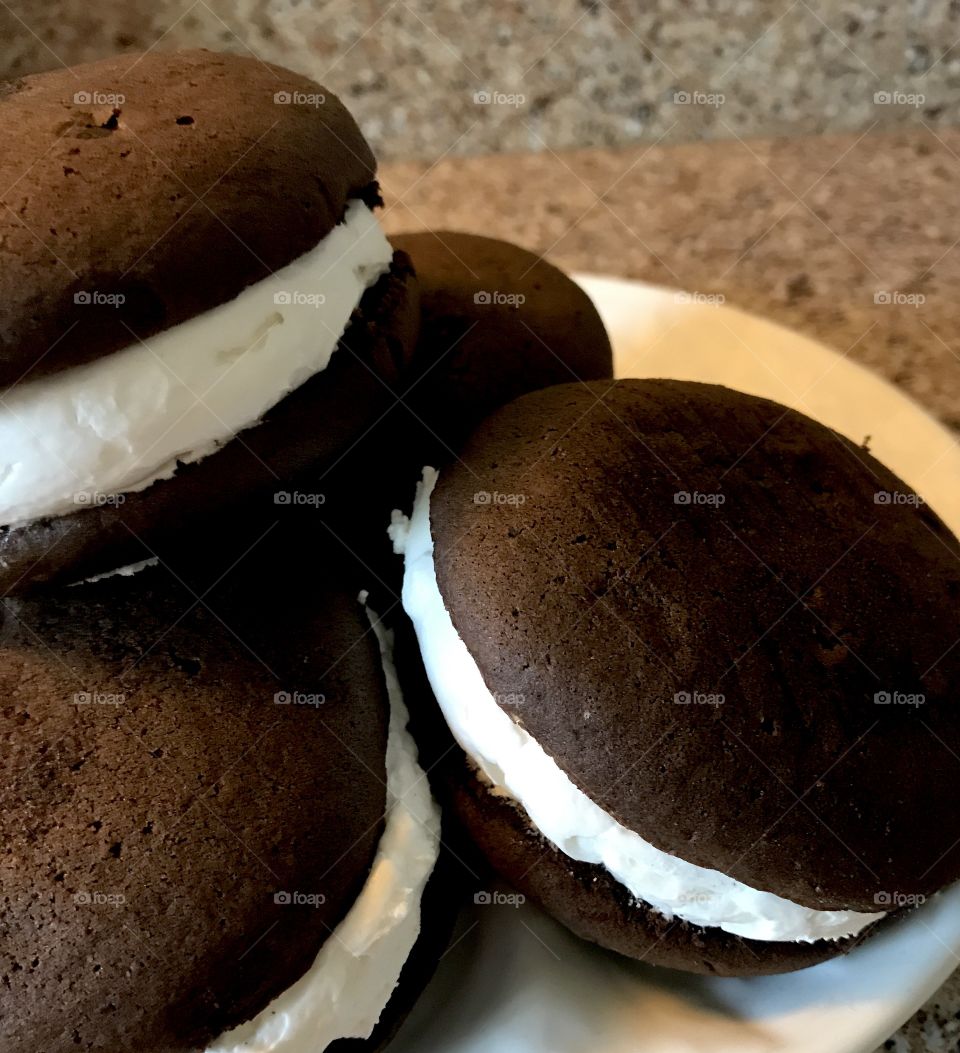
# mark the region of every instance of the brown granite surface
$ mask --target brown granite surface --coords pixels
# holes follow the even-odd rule
[[[927,406],[952,428],[960,430],[960,343],[952,281],[960,279],[960,201],[954,192],[960,169],[960,129],[888,134],[630,148],[469,159],[449,158],[434,164],[397,163],[384,167],[387,229],[457,228],[511,239],[567,268],[633,277],[690,291],[724,294],[727,302],[789,325],[874,368]],[[909,302],[877,303],[884,295]]]
[[[0,78],[87,61],[116,52],[201,46],[255,55],[319,79],[344,98],[381,159],[579,147],[752,135],[790,135],[956,123],[960,68],[960,4],[946,0],[643,0],[297,0],[4,0],[0,5]]]
[[[910,394],[960,434],[960,352],[953,284],[960,279],[960,202],[953,188],[960,169],[960,130],[922,130],[890,134],[599,150],[393,164],[383,169],[388,230],[458,228],[513,240],[568,268],[633,277],[692,291],[722,293],[730,303],[789,325],[870,366]],[[905,1053],[954,1053],[960,1046],[960,974],[956,974],[882,1049]],[[908,302],[875,303],[876,293]]]

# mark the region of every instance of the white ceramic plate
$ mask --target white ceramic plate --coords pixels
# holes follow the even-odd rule
[[[789,975],[746,979],[707,979],[634,963],[581,942],[532,906],[470,905],[460,920],[455,944],[390,1050],[395,1053],[869,1053],[910,1017],[960,962],[960,886],[954,886],[844,958]],[[736,310],[640,283],[582,275],[579,279],[599,308],[613,341],[617,376],[659,376],[716,382],[796,407],[859,442],[870,434],[872,452],[921,493],[956,532],[960,534],[960,447],[950,433],[904,395],[855,363],[803,336]]]

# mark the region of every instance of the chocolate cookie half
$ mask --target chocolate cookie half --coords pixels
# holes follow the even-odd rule
[[[462,232],[438,231],[391,235],[393,247],[409,255],[417,272],[421,298],[421,337],[408,376],[409,391],[403,398],[421,426],[415,428],[428,464],[447,460],[482,419],[519,395],[553,384],[612,378],[612,349],[598,312],[582,288],[546,259],[508,242]]]
[[[484,417],[517,396],[554,383],[612,378],[612,351],[602,322],[590,298],[571,278],[539,256],[507,242],[461,232],[439,231],[391,236],[394,249],[410,257],[416,272],[420,304],[420,335],[414,357],[400,379],[397,400],[325,483],[334,491],[350,490],[348,477],[376,476],[380,483],[353,496],[349,505],[355,523],[349,532],[377,576],[399,592],[401,571],[381,528],[393,509],[409,500],[409,478],[425,464],[440,465],[452,461],[466,436]],[[343,528],[332,522],[339,535]]]
[[[697,971],[738,974],[785,971],[842,952],[894,912],[918,903],[960,876],[960,821],[942,803],[960,752],[960,714],[951,694],[960,672],[956,638],[960,543],[917,495],[865,450],[793,410],[715,386],[652,380],[560,386],[519,398],[479,427],[462,452],[463,463],[424,477],[411,522],[397,521],[393,537],[405,556],[404,598],[435,695],[467,759],[456,780],[458,809],[500,871],[582,935],[626,954]]]
[[[315,581],[298,593],[272,583],[269,570],[283,559],[266,558],[217,586],[184,584],[161,567],[66,590],[54,597],[5,600],[0,635],[4,863],[0,868],[0,971],[4,984],[0,1044],[11,1053],[103,1051],[375,1049],[409,1006],[440,953],[455,905],[450,882],[437,882],[440,820],[409,734],[385,636],[352,595]]]
[[[373,156],[351,116],[330,92],[304,78],[256,60],[199,51],[118,58],[17,81],[0,95],[0,112],[8,132],[0,173],[6,191],[0,222],[0,594],[56,580],[73,580],[167,551],[176,540],[199,533],[207,520],[239,496],[270,501],[305,469],[320,470],[341,458],[392,402],[391,388],[413,349],[417,331],[415,283],[407,261],[390,247],[371,209],[379,203]]]

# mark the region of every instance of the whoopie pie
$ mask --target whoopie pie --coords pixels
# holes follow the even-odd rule
[[[0,898],[0,1045],[6,1053],[229,1051],[373,1050],[382,1048],[435,967],[452,925],[456,886],[439,862],[440,815],[420,764],[391,662],[389,635],[342,584],[293,574],[280,546],[269,544],[223,581],[181,578],[161,566],[72,588],[6,600],[0,610],[0,692],[3,702]]]
[[[393,251],[372,211],[380,202],[373,155],[350,114],[333,94],[304,77],[251,58],[197,51],[166,53],[152,51],[25,78],[0,87],[0,113],[5,131],[0,167],[0,422],[0,594],[48,582],[70,582],[167,552],[174,542],[195,545],[204,527],[229,520],[238,506],[320,500],[296,491],[297,475],[310,468],[314,482],[342,457],[393,401],[390,389],[415,345],[418,315],[414,280],[406,257]]]
[[[332,529],[364,554],[376,576],[399,591],[401,570],[382,528],[393,509],[409,500],[409,479],[426,464],[440,465],[454,460],[463,441],[482,419],[521,394],[560,382],[612,378],[612,350],[601,318],[586,292],[555,265],[515,244],[478,235],[442,230],[390,236],[395,251],[409,258],[415,270],[420,306],[420,335],[413,355],[398,381],[396,402],[323,480],[309,489],[349,493],[348,520],[337,515],[344,502],[333,503],[327,510]],[[357,489],[351,479],[377,479],[377,484]]]
[[[421,309],[421,336],[407,375],[407,405],[419,423],[418,436],[434,459],[449,460],[476,425],[493,411],[526,392],[558,383],[612,378],[612,350],[602,321],[588,294],[565,273],[541,256],[508,242],[469,233],[441,230],[391,235],[391,244],[411,259],[417,274]]]
[[[578,934],[631,957],[697,972],[730,975],[788,971],[841,954],[898,914],[960,877],[960,814],[949,804],[960,753],[959,680],[960,544],[928,505],[863,447],[795,411],[721,387],[665,380],[560,385],[520,397],[479,425],[454,465],[424,474],[410,521],[397,517],[392,533],[405,558],[404,598],[434,694],[460,748],[448,769],[449,795],[474,838],[500,873]]]

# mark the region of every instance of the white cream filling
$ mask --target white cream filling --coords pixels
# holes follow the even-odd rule
[[[659,850],[622,825],[579,790],[542,747],[497,704],[446,609],[437,582],[429,517],[431,496],[438,474],[432,469],[425,469],[409,522],[395,512],[391,533],[397,551],[405,556],[403,604],[414,625],[431,686],[457,741],[497,791],[520,804],[538,831],[570,858],[605,867],[631,894],[669,918],[679,918],[699,926],[716,927],[740,936],[765,941],[812,941],[853,935],[884,914],[812,909],[746,885],[718,871],[698,866]]]
[[[85,584],[92,584],[116,577],[131,577],[140,572],[158,565],[160,558],[155,556],[130,564],[83,579],[69,583],[68,587],[78,587]]]
[[[0,396],[0,526],[18,524],[43,516],[61,515],[91,504],[121,502],[117,495],[137,491],[175,474],[178,463],[198,461],[255,423],[286,395],[326,367],[362,295],[389,268],[393,251],[370,208],[354,199],[341,222],[318,245],[266,279],[243,290],[236,298],[149,338],[87,364],[18,385]]]
[[[420,932],[422,894],[438,858],[440,839],[440,813],[418,761],[417,748],[407,728],[408,715],[392,658],[392,636],[368,610],[371,623],[378,638],[391,707],[386,760],[388,817],[373,866],[359,898],[326,940],[309,971],[252,1020],[223,1035],[207,1049],[207,1053],[320,1053],[338,1038],[368,1039],[388,1002]]]

